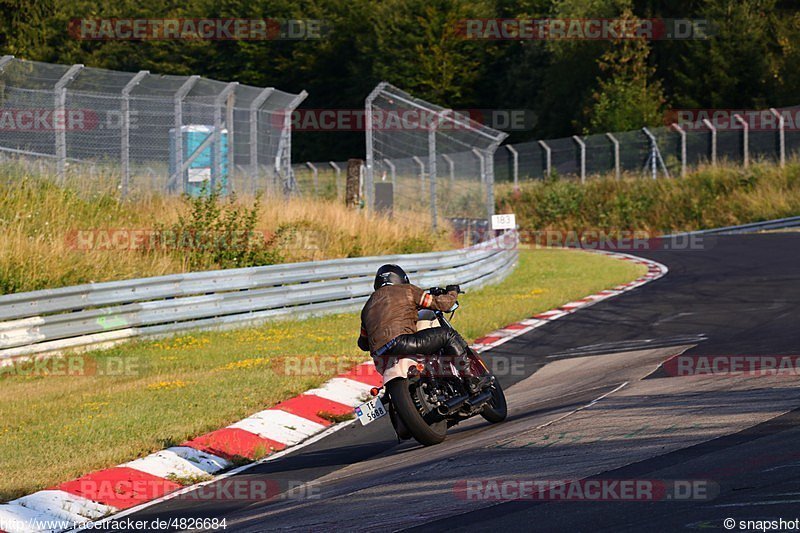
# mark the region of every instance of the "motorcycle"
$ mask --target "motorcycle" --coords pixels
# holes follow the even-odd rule
[[[383,377],[383,387],[372,389],[373,399],[356,408],[355,412],[359,420],[364,425],[388,415],[400,440],[413,439],[426,446],[438,444],[445,440],[448,428],[479,414],[490,423],[500,423],[507,418],[507,403],[501,385],[478,354],[471,348],[467,348],[467,357],[461,362],[470,365],[470,375],[480,378],[481,387],[475,391],[461,374],[457,362],[441,354],[392,356],[375,362]],[[417,330],[432,327],[454,328],[450,322],[459,304],[455,305],[448,320],[443,311],[421,310],[418,315]],[[444,289],[432,288],[433,293]]]

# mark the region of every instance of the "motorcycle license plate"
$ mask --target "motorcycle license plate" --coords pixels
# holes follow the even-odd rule
[[[387,412],[379,398],[375,398],[355,408],[355,414],[362,425],[366,425],[386,415]]]

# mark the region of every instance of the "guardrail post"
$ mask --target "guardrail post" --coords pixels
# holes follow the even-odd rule
[[[733,116],[734,120],[742,125],[743,129],[743,134],[742,138],[743,146],[743,167],[748,169],[749,163],[749,125],[740,114],[734,114]]]
[[[262,90],[256,98],[251,103],[249,107],[249,135],[250,139],[249,146],[250,151],[251,181],[251,192],[255,194],[260,176],[260,168],[258,160],[258,113],[260,109],[273,93],[275,89],[271,87]]]
[[[519,155],[517,150],[511,145],[506,145],[506,147],[512,155],[512,166],[513,178],[514,190],[517,191],[519,190],[518,172],[519,168]]]
[[[551,148],[547,145],[545,141],[539,139],[538,144],[545,150],[545,175],[548,179],[551,175],[551,165],[552,161],[551,156]]]
[[[140,83],[143,78],[149,74],[149,71],[142,70],[137,73],[125,86],[122,90],[121,113],[121,162],[122,166],[121,197],[125,198],[129,192],[130,173],[130,94],[135,87]]]
[[[579,145],[580,149],[580,174],[581,182],[585,184],[586,173],[586,149],[584,141],[577,135],[573,135],[572,137],[575,142]]]
[[[672,123],[670,126],[678,132],[681,138],[681,177],[685,177],[687,168],[687,155],[686,132],[676,123]]]
[[[610,133],[606,133],[607,138],[612,142],[613,146],[614,159],[615,177],[616,181],[621,179],[620,152],[619,147],[619,141]]]
[[[214,153],[213,162],[213,172],[211,178],[211,187],[212,191],[216,190],[217,180],[221,179],[222,167],[222,155],[223,125],[227,131],[227,138],[228,176],[223,185],[225,193],[229,192],[233,166],[230,157],[232,150],[233,124],[230,119],[233,112],[227,112],[225,124],[222,120],[222,106],[225,105],[228,110],[232,110],[232,102],[235,97],[235,90],[239,82],[232,82],[227,84],[223,90],[215,97],[214,108],[214,129],[216,133],[216,141],[213,146]]]
[[[174,122],[175,134],[174,143],[176,170],[176,174],[173,179],[169,179],[168,188],[173,189],[177,180],[180,180],[185,190],[186,185],[185,174],[181,171],[183,164],[183,136],[182,131],[183,123],[182,106],[183,100],[200,78],[197,74],[189,77],[174,95]]]
[[[778,119],[779,137],[779,163],[781,167],[785,166],[785,117],[774,108],[770,108],[770,112]]]
[[[84,65],[80,64],[75,64],[70,67],[54,86],[55,98],[55,110],[53,122],[53,126],[55,131],[55,143],[57,170],[57,178],[59,183],[63,184],[65,180],[66,162],[67,155],[66,136],[67,121],[66,112],[66,106],[67,86],[77,75]]]
[[[318,183],[318,172],[317,168],[314,164],[310,162],[305,163],[308,168],[312,170],[312,172],[314,188],[315,195],[318,195],[319,190]]]
[[[711,134],[711,162],[712,166],[716,166],[717,154],[717,131],[711,122],[707,119],[703,119],[703,124],[710,130]]]

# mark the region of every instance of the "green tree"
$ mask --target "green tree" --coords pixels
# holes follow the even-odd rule
[[[612,43],[611,47],[601,57],[598,63],[602,76],[598,78],[598,87],[592,98],[592,106],[588,109],[589,127],[584,129],[586,133],[633,130],[646,126],[660,125],[663,121],[663,108],[665,100],[660,82],[654,78],[655,68],[648,64],[649,46],[644,37],[619,35]],[[631,10],[626,10],[620,18],[624,23],[635,19]]]

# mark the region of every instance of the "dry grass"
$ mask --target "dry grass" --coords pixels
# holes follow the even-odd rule
[[[6,172],[0,166],[0,294],[56,287],[74,284],[167,274],[187,271],[187,259],[182,253],[168,250],[129,250],[123,246],[110,249],[77,249],[70,238],[79,230],[148,230],[157,225],[168,226],[188,211],[186,202],[178,197],[151,196],[121,203],[116,196],[105,194],[82,194],[73,189],[56,187],[50,180]],[[448,248],[453,245],[448,239],[430,232],[426,215],[392,221],[347,208],[335,201],[278,198],[262,200],[256,227],[267,236],[282,228],[284,236],[276,244],[277,257],[283,262],[289,262],[396,253],[414,253]],[[254,199],[243,197],[238,200],[243,205],[251,205]]]

